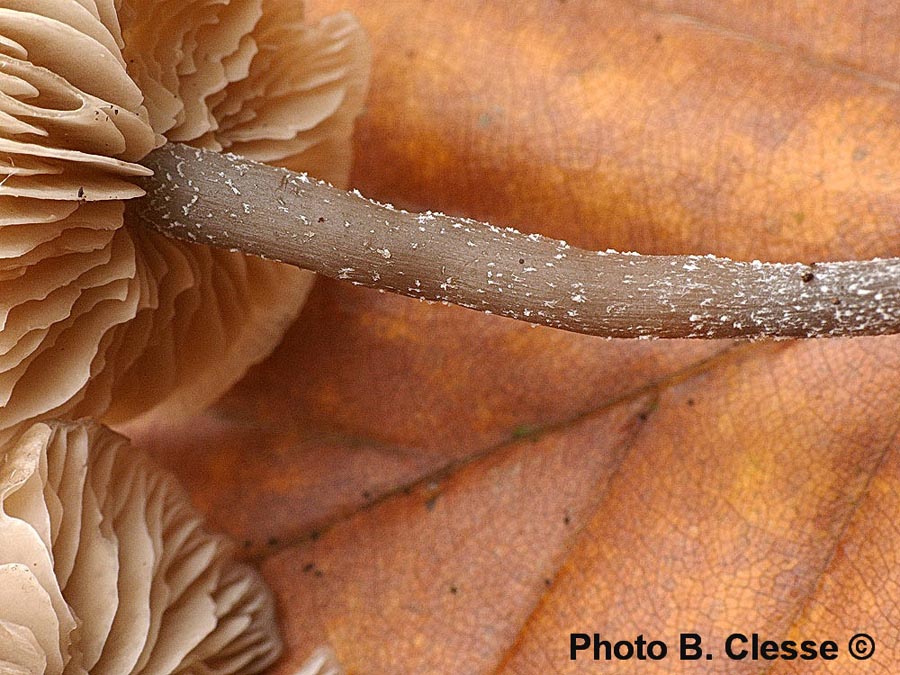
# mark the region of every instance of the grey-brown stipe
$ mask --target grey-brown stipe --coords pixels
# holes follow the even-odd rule
[[[168,143],[141,162],[155,172],[152,177],[138,179],[148,196],[127,202],[129,222],[140,222],[170,237],[244,252],[306,268],[326,276],[418,298],[449,303],[579,333],[618,338],[795,338],[890,334],[900,332],[900,258],[814,264],[741,262],[710,256],[651,256],[613,252],[589,252],[546,237],[437,213],[411,214],[332,187],[309,177],[229,155]]]

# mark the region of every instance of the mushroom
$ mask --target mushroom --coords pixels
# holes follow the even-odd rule
[[[316,649],[299,668],[294,675],[345,675],[345,671],[339,662],[335,653],[329,646],[324,646]]]
[[[829,338],[900,333],[900,258],[813,263],[742,262],[708,255],[657,256],[581,249],[559,240],[436,212],[410,213],[331,186],[324,181],[229,154],[169,143],[148,155],[141,163],[153,169],[153,176],[137,178],[148,195],[128,202],[127,212],[134,222],[175,238],[190,238],[202,230],[209,245],[233,248],[282,261],[335,278],[428,301],[438,301],[585,334],[622,338]],[[224,231],[217,227],[234,208],[234,191],[240,193],[245,216]]]
[[[151,464],[145,456],[129,448],[125,439],[100,425],[87,422],[33,424],[7,448],[0,465],[0,673],[169,673],[174,672],[255,673],[273,662],[280,652],[272,598],[256,572],[250,566],[232,561],[233,546],[225,537],[209,534],[174,479]]]
[[[287,0],[0,0],[0,441],[38,418],[90,416],[118,424],[141,415],[187,415],[218,397],[252,364],[269,353],[298,312],[311,285],[311,273],[226,250],[170,240],[127,222],[122,201],[143,194],[134,179],[149,173],[136,162],[168,139],[216,150],[234,150],[258,160],[309,170],[339,183],[347,180],[350,130],[364,98],[369,57],[362,31],[349,14],[336,15],[315,26],[303,25],[302,4]]]

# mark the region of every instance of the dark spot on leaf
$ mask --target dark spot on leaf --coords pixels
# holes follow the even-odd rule
[[[852,157],[853,161],[858,162],[863,161],[870,153],[869,149],[863,146],[857,146],[852,153]]]
[[[663,35],[660,33],[655,33],[654,38],[655,42],[660,43],[663,39]]]
[[[569,514],[567,512],[564,516],[564,517],[563,521],[565,525],[569,525],[571,522],[571,518]]]
[[[451,594],[455,595],[458,593],[458,589],[457,586],[453,585],[451,585],[449,590]]]
[[[318,578],[321,578],[323,575],[323,571],[319,569],[316,569],[314,573],[314,576]]]
[[[363,499],[367,501],[371,500],[372,498],[371,492],[367,490],[364,490],[362,494]]]
[[[552,584],[552,580],[549,578],[545,578],[544,581],[544,583],[546,587],[550,587]]]
[[[78,189],[77,196],[78,199],[83,199],[85,196],[85,192],[83,187],[79,187]]]
[[[430,481],[425,487],[425,493],[426,499],[425,504],[426,510],[433,511],[440,493],[440,483],[437,481]]]
[[[309,572],[313,571],[314,567],[315,567],[314,563],[307,563],[302,567],[302,571],[305,573],[309,573]]]
[[[801,278],[804,283],[808,283],[814,280],[815,276],[811,271],[808,271],[803,274]]]
[[[688,398],[687,401],[687,405],[692,407],[693,406],[695,405],[695,400],[692,398]]]
[[[524,258],[520,258],[519,261],[519,263],[520,265],[525,263],[525,262]]]
[[[317,541],[320,537],[321,535],[319,531],[314,531],[310,533],[309,537],[311,541]]]
[[[270,537],[267,542],[268,546],[272,547],[277,546],[279,542],[278,538],[274,537]]]
[[[320,223],[324,223],[326,220],[324,216],[320,216],[318,219],[319,224]]]

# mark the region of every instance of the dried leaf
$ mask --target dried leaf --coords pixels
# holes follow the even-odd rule
[[[842,647],[838,667],[891,672],[897,659],[899,540],[892,524],[899,490],[900,360],[897,338],[751,345],[601,341],[328,283],[320,283],[282,346],[211,412],[188,426],[146,429],[140,439],[183,475],[199,505],[257,555],[280,600],[289,652],[275,672],[290,673],[326,644],[348,672],[553,672],[604,666],[568,660],[569,631],[598,632],[620,640],[653,635],[674,646],[679,631],[696,631],[715,646],[731,631],[758,632],[770,638],[836,639]],[[899,255],[900,104],[893,57],[900,14],[882,3],[775,5],[745,2],[536,1],[524,3],[315,0],[313,15],[351,8],[373,36],[375,67],[372,92],[357,138],[355,184],[368,195],[410,208],[433,208],[541,231],[585,247],[804,261]],[[848,659],[845,640],[860,629],[874,635],[878,649],[866,665]],[[757,672],[761,665],[716,657],[697,672]],[[823,663],[775,664],[773,672],[821,672]],[[679,669],[672,658],[640,664],[648,673]]]

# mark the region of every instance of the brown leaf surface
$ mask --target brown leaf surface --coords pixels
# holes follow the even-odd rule
[[[619,639],[643,634],[675,645],[679,631],[697,631],[716,651],[727,633],[756,631],[774,639],[833,639],[841,643],[841,659],[792,666],[797,672],[893,672],[900,655],[900,537],[894,524],[900,505],[900,352],[897,339],[761,344],[603,341],[322,281],[280,349],[209,413],[185,427],[144,429],[138,439],[181,475],[199,505],[219,527],[246,542],[280,599],[289,649],[277,673],[291,674],[318,646],[329,645],[352,673],[620,672],[781,672],[791,665],[725,661],[600,664],[568,661],[568,632],[596,632]],[[900,10],[892,3],[772,3],[659,0],[652,2],[533,0],[526,2],[308,0],[314,17],[345,8],[357,13],[372,35],[376,61],[369,107],[358,132],[355,184],[367,194],[408,207],[436,208],[561,237],[581,246],[661,253],[708,252],[742,258],[808,260],[900,255]],[[876,637],[877,653],[865,664],[848,659],[844,642],[860,629]]]

